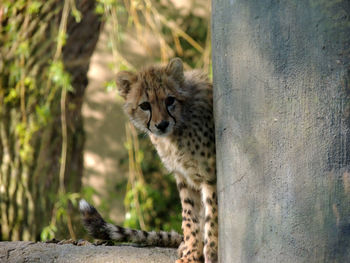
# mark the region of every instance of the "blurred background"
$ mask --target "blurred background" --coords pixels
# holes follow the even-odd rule
[[[89,238],[82,227],[77,209],[79,199],[84,198],[93,203],[108,221],[127,226],[146,230],[159,229],[181,231],[181,209],[174,179],[162,166],[156,153],[146,135],[138,132],[127,120],[122,110],[122,99],[117,95],[114,77],[119,70],[137,70],[148,64],[163,63],[176,56],[183,59],[186,69],[201,68],[211,77],[210,14],[210,0],[41,0],[3,0],[0,5],[0,240],[36,240]]]

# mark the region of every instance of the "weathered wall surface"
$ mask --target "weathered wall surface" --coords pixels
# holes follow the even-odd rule
[[[213,0],[212,42],[217,144],[220,239],[220,262],[285,262],[350,262],[350,70],[349,66],[350,52],[350,2],[346,0],[304,0],[282,1],[258,0]]]
[[[0,242],[0,262],[8,263],[35,262],[76,263],[96,263],[100,262],[109,263],[165,263],[174,262],[176,259],[176,249],[160,248],[139,248],[128,246],[96,246],[92,245],[82,246],[75,246],[71,244],[62,245],[30,242],[16,241],[18,242]]]

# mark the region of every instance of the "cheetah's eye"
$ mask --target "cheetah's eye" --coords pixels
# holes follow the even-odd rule
[[[171,96],[170,96],[166,98],[165,101],[166,106],[170,106],[175,102],[175,98]]]
[[[139,106],[143,111],[147,111],[151,109],[151,106],[149,102],[144,102],[139,105]]]

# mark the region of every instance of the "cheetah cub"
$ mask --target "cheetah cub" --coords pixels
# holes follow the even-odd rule
[[[136,127],[148,134],[166,168],[175,175],[182,205],[182,224],[183,236],[173,232],[149,232],[125,228],[106,223],[98,213],[96,209],[83,200],[79,203],[85,227],[96,238],[107,240],[141,243],[147,245],[178,247],[179,258],[176,263],[198,262],[213,263],[217,262],[218,238],[215,148],[215,143],[212,104],[212,85],[199,71],[184,72],[182,60],[174,57],[167,66],[153,66],[136,73],[124,71],[117,74],[117,85],[121,96],[125,99],[124,110]]]

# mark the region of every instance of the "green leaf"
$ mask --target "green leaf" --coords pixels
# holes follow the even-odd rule
[[[16,49],[16,54],[18,55],[22,55],[27,58],[28,56],[29,58],[30,52],[29,47],[29,43],[26,39],[26,41],[21,42],[17,50]]]
[[[57,233],[57,227],[54,225],[51,224],[47,226],[43,228],[43,229],[40,236],[42,241],[45,241],[53,239],[55,236],[56,231]]]
[[[47,104],[41,105],[43,106],[36,105],[36,108],[35,108],[38,119],[39,124],[44,125],[46,125],[48,122],[51,116],[51,113],[50,108]]]
[[[78,9],[74,8],[73,8],[71,12],[72,12],[73,17],[74,17],[76,22],[79,23],[80,23],[81,19],[82,19],[82,15],[80,11]]]
[[[57,85],[67,90],[68,91],[73,92],[74,90],[71,84],[71,78],[69,74],[64,70],[64,66],[62,62],[63,61],[55,61],[53,62],[52,62],[49,70],[51,78],[52,81]]]
[[[24,81],[24,85],[30,89],[28,90],[34,90],[35,88],[35,79],[31,77],[25,77]]]
[[[15,88],[11,88],[8,95],[5,97],[4,101],[5,103],[12,102],[20,97],[19,96],[19,95],[16,89]]]
[[[58,35],[57,36],[57,43],[61,44],[62,46],[63,47],[66,43],[67,38],[67,34],[63,31],[59,31]]]
[[[39,12],[40,8],[42,5],[42,3],[38,1],[34,1],[32,2],[31,2],[28,8],[28,9],[29,14],[34,14]]]
[[[113,80],[109,81],[105,83],[105,88],[107,92],[109,92],[113,91],[117,89],[116,82]]]
[[[66,209],[62,207],[59,207],[57,210],[56,214],[56,218],[58,221],[65,217],[67,214]]]
[[[95,12],[100,15],[104,14],[104,8],[103,4],[99,3],[98,3],[95,8]]]
[[[81,197],[82,196],[78,193],[69,193],[68,196],[68,198],[73,205],[74,206],[76,207],[77,205],[78,198],[79,200]]]

